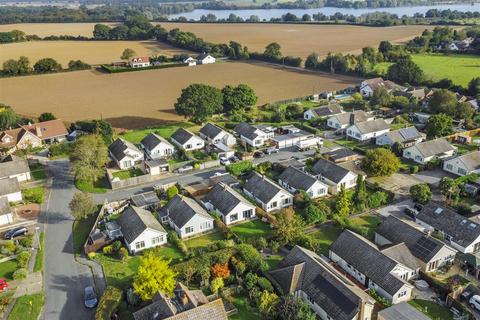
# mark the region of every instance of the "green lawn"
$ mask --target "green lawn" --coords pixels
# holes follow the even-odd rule
[[[160,256],[168,259],[172,259],[172,263],[175,263],[182,259],[183,259],[183,254],[176,246],[168,244],[161,247],[159,247],[154,251]]]
[[[119,171],[112,173],[113,177],[119,178],[120,180],[124,180],[130,178],[144,175],[143,171],[141,169],[137,168],[134,168],[126,170],[120,171]]]
[[[241,239],[257,238],[262,237],[266,238],[270,237],[272,233],[272,229],[268,223],[264,222],[260,219],[258,219],[235,225],[229,229],[234,233]]]
[[[192,239],[184,241],[186,245],[189,249],[193,249],[197,248],[206,247],[213,243],[215,241],[219,240],[223,240],[225,239],[223,233],[220,231],[216,231],[199,237],[196,237]]]
[[[35,262],[33,271],[35,272],[44,270],[43,269],[44,259],[45,239],[45,233],[43,232],[41,232],[39,237],[40,243],[40,247],[35,257]]]
[[[13,273],[18,269],[18,264],[16,260],[11,260],[9,261],[8,261],[0,263],[0,278],[3,278],[7,280],[13,280],[12,275],[13,277]]]
[[[432,319],[453,320],[453,315],[448,308],[427,300],[416,299],[408,302],[411,305]]]
[[[238,311],[238,313],[228,318],[231,320],[255,320],[260,319],[260,314],[253,309],[248,303],[247,298],[242,296],[235,296],[233,302]]]
[[[378,215],[374,214],[365,214],[363,215],[358,216],[351,218],[350,217],[351,222],[363,228],[367,228],[368,230],[368,238],[373,239],[375,231],[375,230],[381,222],[382,221],[380,217]]]
[[[97,215],[90,215],[88,218],[80,220],[76,220],[73,225],[73,237],[74,253],[76,254],[80,253],[92,227]]]
[[[45,191],[44,187],[40,186],[36,186],[38,187],[33,187],[26,189],[22,190],[22,195],[25,202],[30,203],[36,203],[40,204],[44,202],[45,195]]]
[[[33,179],[34,180],[42,180],[47,178],[47,173],[43,165],[38,163],[39,164],[30,165],[30,168],[31,176]]]
[[[169,138],[177,129],[182,127],[185,128],[189,128],[189,130],[192,130],[193,124],[186,122],[179,122],[181,123],[167,124],[158,127],[143,129],[136,130],[130,131],[120,135],[126,140],[136,144],[140,143],[143,138],[147,135],[151,133],[155,133],[165,138]]]
[[[76,188],[82,191],[90,193],[106,193],[109,188],[109,184],[107,179],[106,177],[102,177],[95,182],[94,183],[81,180],[75,180],[75,184]]]
[[[320,240],[320,253],[321,253],[328,256],[329,248],[331,244],[335,241],[342,231],[342,230],[339,226],[332,224],[326,224],[322,226],[320,230],[311,235],[319,240]]]
[[[38,294],[26,295],[18,298],[12,310],[7,319],[10,320],[37,320],[39,316],[43,306],[44,302],[44,297],[43,293],[36,293]]]
[[[272,255],[269,257],[264,259],[267,263],[269,265],[270,269],[271,270],[275,269],[281,260],[283,259],[282,256],[278,255]]]
[[[455,147],[457,147],[457,153],[461,155],[462,154],[468,153],[474,151],[479,150],[479,149],[478,145],[474,144],[467,145],[463,144],[454,144]]]

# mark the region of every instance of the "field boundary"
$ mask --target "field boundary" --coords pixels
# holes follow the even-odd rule
[[[161,69],[177,67],[185,67],[189,64],[181,62],[183,63],[174,63],[161,65],[157,66],[153,66],[138,68],[124,68],[126,67],[119,68],[110,66],[106,64],[104,64],[100,65],[100,68],[104,71],[108,72],[109,73],[119,73],[128,72],[141,71],[148,70]]]

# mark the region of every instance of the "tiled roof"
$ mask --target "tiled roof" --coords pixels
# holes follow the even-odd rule
[[[207,123],[207,124],[203,126],[200,130],[200,133],[211,139],[215,138],[217,135],[224,131],[223,129],[216,125],[211,123]]]
[[[419,268],[418,264],[415,257],[412,254],[407,246],[403,243],[395,244],[381,250],[383,254],[404,265],[408,267],[413,270],[415,270]]]
[[[5,161],[0,163],[0,179],[3,178],[11,176],[28,172],[30,172],[30,168],[29,168],[27,160],[16,157],[14,157],[9,161]]]
[[[277,185],[269,179],[263,176],[256,172],[253,172],[248,178],[244,185],[244,189],[251,193],[255,197],[259,199],[263,204],[267,203],[273,199],[278,193],[282,191],[288,194],[289,193]]]
[[[195,215],[199,215],[205,218],[213,221],[214,219],[207,213],[205,209],[200,206],[194,199],[177,194],[176,196],[169,201],[166,205],[161,208],[160,213],[163,216],[168,216],[173,223],[179,228],[184,227]]]
[[[140,150],[132,143],[121,138],[119,138],[113,142],[108,148],[110,152],[115,158],[116,160],[121,161],[126,155],[125,151],[129,149],[133,150],[140,153]]]
[[[301,190],[306,191],[310,189],[315,183],[320,182],[314,177],[294,167],[289,167],[285,169],[278,179],[286,183],[291,187],[295,188],[297,190]]]
[[[238,204],[242,203],[253,206],[242,196],[236,191],[232,188],[226,184],[222,183],[217,183],[210,191],[202,200],[204,203],[209,202],[213,205],[215,209],[219,210],[223,214],[229,214]]]
[[[15,178],[7,178],[3,179],[0,179],[0,197],[15,193],[20,191],[20,186],[18,180]]]
[[[117,221],[120,226],[125,239],[128,243],[132,243],[136,239],[142,234],[142,232],[149,228],[166,234],[165,230],[160,223],[151,212],[141,208],[133,206],[130,206],[122,213],[120,217]]]
[[[187,130],[183,128],[180,128],[175,131],[175,132],[171,137],[171,139],[175,140],[177,142],[182,145],[184,144],[190,139],[194,136],[194,134]]]
[[[342,113],[342,111],[341,107],[335,104],[328,104],[330,105],[326,105],[311,109],[312,113],[319,117],[331,116],[337,114]]]
[[[320,175],[335,183],[339,183],[350,171],[334,163],[324,159],[319,159],[312,168],[312,172],[316,175]]]
[[[425,158],[454,150],[456,150],[456,148],[451,145],[446,139],[440,138],[438,139],[426,141],[419,143],[414,146],[411,147],[413,148],[417,148],[417,149],[423,156]]]
[[[460,160],[465,166],[469,172],[473,171],[478,170],[480,169],[480,151],[472,151],[474,152],[467,153],[457,157],[456,159]]]
[[[147,150],[151,150],[158,146],[159,144],[164,143],[173,148],[173,147],[167,140],[162,137],[161,137],[154,133],[151,133],[146,136],[146,137],[142,139],[141,143]]]
[[[366,134],[364,133],[369,133],[381,131],[389,129],[389,125],[386,123],[384,119],[374,119],[376,120],[365,121],[356,123],[355,125],[361,133]]]
[[[418,130],[414,127],[413,126],[411,127],[403,128],[393,131],[385,133],[384,135],[389,137],[391,141],[395,143],[396,142],[400,143],[417,139],[422,138],[422,136]]]
[[[429,320],[431,319],[407,303],[406,302],[402,302],[380,311],[379,310],[378,317],[379,320]]]
[[[346,148],[339,148],[332,151],[327,152],[323,153],[323,155],[334,161],[340,160],[344,158],[350,157],[359,155],[350,149]]]
[[[245,122],[244,122],[237,124],[234,129],[235,133],[239,135],[239,136],[243,136],[251,140],[253,140],[258,136],[255,132],[260,129],[257,128],[252,125]]]
[[[354,120],[354,124],[361,122],[367,121],[371,116],[368,115],[368,114],[361,110],[356,110],[358,111],[348,112],[339,114],[332,116],[337,119],[340,124],[345,125],[350,124],[351,117],[353,114]]]

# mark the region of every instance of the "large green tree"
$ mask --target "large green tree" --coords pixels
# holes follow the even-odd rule
[[[257,102],[258,98],[252,88],[245,84],[241,84],[236,87],[233,87],[229,85],[225,86],[222,90],[224,111],[227,113],[231,114],[253,105]]]
[[[320,61],[319,56],[317,53],[312,53],[306,58],[305,63],[305,68],[310,69],[316,69],[318,66]]]
[[[368,191],[367,193],[366,184],[364,178],[362,175],[358,175],[356,183],[355,191],[353,195],[353,203],[357,209],[361,212],[362,212],[367,209]]]
[[[472,78],[468,85],[468,90],[470,95],[475,96],[479,96],[480,94],[480,77],[475,77],[477,78]]]
[[[105,174],[105,165],[108,159],[108,152],[103,137],[97,134],[81,136],[76,142],[70,157],[74,173],[76,178],[83,181],[93,182]]]
[[[336,215],[340,217],[346,217],[350,214],[351,210],[351,200],[349,195],[346,191],[345,187],[342,183],[340,190],[336,195],[335,212]]]
[[[123,60],[129,60],[133,57],[134,57],[136,53],[135,52],[134,50],[130,48],[126,48],[122,53],[121,57],[119,57]]]
[[[265,47],[264,54],[264,56],[269,58],[271,59],[278,60],[282,58],[281,47],[278,43],[274,42],[269,44]]]
[[[400,161],[396,155],[391,151],[387,149],[383,148],[376,148],[378,149],[368,150],[365,157],[362,160],[362,167],[369,176],[389,176],[393,174],[399,170],[400,165]]]
[[[83,192],[76,192],[73,197],[70,203],[69,202],[69,207],[71,211],[72,216],[77,220],[86,218],[90,215],[94,214],[97,209],[97,207],[93,198],[89,193]]]
[[[417,85],[421,84],[424,79],[424,74],[421,68],[417,65],[409,57],[399,59],[396,63],[390,66],[387,73],[387,78],[392,81],[402,84],[406,84]]]
[[[449,135],[453,133],[453,121],[451,117],[443,113],[439,113],[432,116],[428,119],[426,126],[426,132],[428,138],[434,138]]]
[[[304,231],[304,222],[298,215],[292,214],[285,210],[283,210],[277,217],[275,225],[274,233],[280,242],[284,244],[294,244],[298,238]]]
[[[206,120],[209,116],[221,112],[223,108],[223,96],[221,90],[212,86],[201,84],[193,84],[182,90],[181,96],[177,100],[175,104],[175,111],[180,115],[182,115],[196,123],[201,123]]]
[[[430,98],[429,103],[429,108],[432,113],[443,113],[452,116],[456,115],[456,107],[458,102],[455,93],[446,89],[441,89],[434,92]]]
[[[55,59],[51,58],[45,58],[38,60],[34,65],[34,71],[39,73],[43,73],[61,71],[62,67]]]
[[[379,87],[374,90],[370,101],[372,106],[381,107],[389,107],[393,98],[391,94],[384,88],[383,87]]]
[[[45,112],[39,115],[38,120],[40,122],[50,121],[51,120],[55,120],[56,118],[53,113],[49,112]]]
[[[103,40],[107,40],[110,39],[110,33],[111,29],[108,25],[102,24],[97,24],[94,26],[93,35],[95,39]]]
[[[6,130],[15,126],[16,126],[18,119],[18,117],[11,107],[0,103],[0,130]]]
[[[420,183],[422,184],[417,184],[410,187],[410,194],[412,198],[415,202],[418,202],[424,204],[428,203],[431,199],[432,195],[429,185],[425,183]]]

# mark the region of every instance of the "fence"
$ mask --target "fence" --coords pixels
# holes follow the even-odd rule
[[[200,169],[206,169],[215,167],[220,166],[220,161],[218,160],[211,160],[200,164]]]
[[[112,190],[115,190],[128,187],[135,186],[141,184],[152,182],[159,179],[158,175],[153,176],[148,174],[130,178],[119,180],[120,179],[115,180],[110,170],[107,169],[107,177],[110,184]]]

